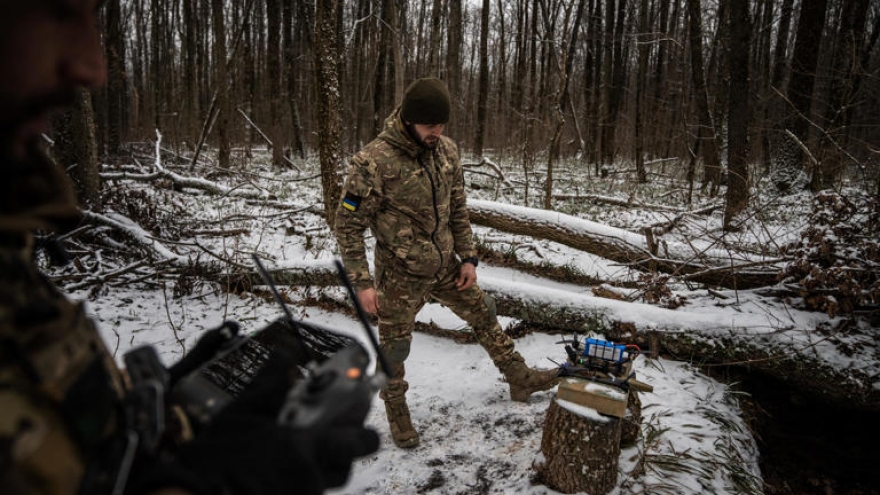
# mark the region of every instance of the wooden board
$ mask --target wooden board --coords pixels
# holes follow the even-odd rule
[[[558,399],[563,400],[594,409],[602,414],[619,418],[624,418],[626,411],[628,393],[617,387],[578,378],[565,378],[559,383],[557,394]]]

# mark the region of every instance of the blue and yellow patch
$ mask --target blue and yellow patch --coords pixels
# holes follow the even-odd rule
[[[357,211],[362,199],[360,196],[357,196],[349,192],[348,191],[342,201],[342,206],[346,209],[353,212]]]

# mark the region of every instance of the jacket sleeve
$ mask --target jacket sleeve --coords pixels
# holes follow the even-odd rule
[[[336,212],[334,230],[341,257],[347,272],[356,290],[360,291],[373,286],[366,255],[364,235],[381,203],[381,186],[376,164],[368,158],[359,154],[352,158]]]
[[[454,176],[451,190],[450,203],[450,227],[455,243],[455,251],[461,259],[476,257],[477,253],[474,245],[473,234],[466,206],[466,194],[464,185],[463,172],[457,145],[449,140],[447,144],[447,158],[454,167]]]

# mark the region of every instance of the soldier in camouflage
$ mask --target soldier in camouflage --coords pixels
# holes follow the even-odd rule
[[[101,0],[0,0],[0,247],[0,494],[18,495],[129,494],[316,494],[345,483],[353,458],[377,450],[378,436],[361,425],[337,424],[304,430],[277,424],[278,413],[290,386],[292,359],[271,359],[252,385],[193,437],[149,457],[137,450],[139,436],[130,419],[150,412],[132,409],[124,378],[80,303],[71,302],[48,281],[35,262],[35,230],[60,233],[75,228],[82,217],[66,174],[38,149],[52,109],[69,103],[76,88],[101,85],[105,76],[97,13]],[[60,255],[60,246],[50,251]]]
[[[416,314],[429,299],[447,306],[470,325],[478,341],[486,350],[509,384],[511,400],[525,402],[531,393],[551,388],[556,382],[556,370],[536,370],[529,368],[497,321],[494,300],[476,285],[477,254],[467,213],[463,174],[457,145],[443,134],[450,112],[449,94],[443,82],[433,77],[414,81],[407,89],[401,104],[388,118],[380,135],[352,158],[336,216],[335,233],[344,263],[365,309],[378,314],[380,339],[394,372],[380,395],[384,402],[393,440],[402,449],[419,445],[419,437],[411,421],[405,397],[407,389],[404,363],[409,354]],[[366,257],[364,233],[369,227],[376,241],[374,260],[375,276],[371,278]]]

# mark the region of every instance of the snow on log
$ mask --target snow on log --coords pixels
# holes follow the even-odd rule
[[[719,249],[703,242],[683,243],[662,241],[660,250],[655,256],[645,236],[561,213],[480,200],[468,200],[470,222],[506,232],[551,240],[573,248],[592,253],[610,260],[637,266],[652,267],[661,272],[672,274],[700,283],[728,288],[744,289],[771,285],[775,283],[779,268],[772,266],[762,266],[777,261],[758,258],[752,255]]]
[[[740,303],[722,306],[705,303],[673,310],[641,303],[627,302],[596,297],[591,294],[547,287],[482,275],[479,281],[481,288],[494,297],[499,314],[533,323],[549,325],[561,332],[598,333],[611,340],[636,344],[648,349],[650,340],[657,339],[663,351],[680,359],[707,365],[741,366],[774,376],[793,387],[826,401],[838,401],[856,409],[880,411],[880,362],[876,357],[876,347],[870,332],[842,331],[834,335],[846,319],[829,317],[821,313],[799,311],[780,302],[777,306],[749,298],[749,293],[740,293]]]

